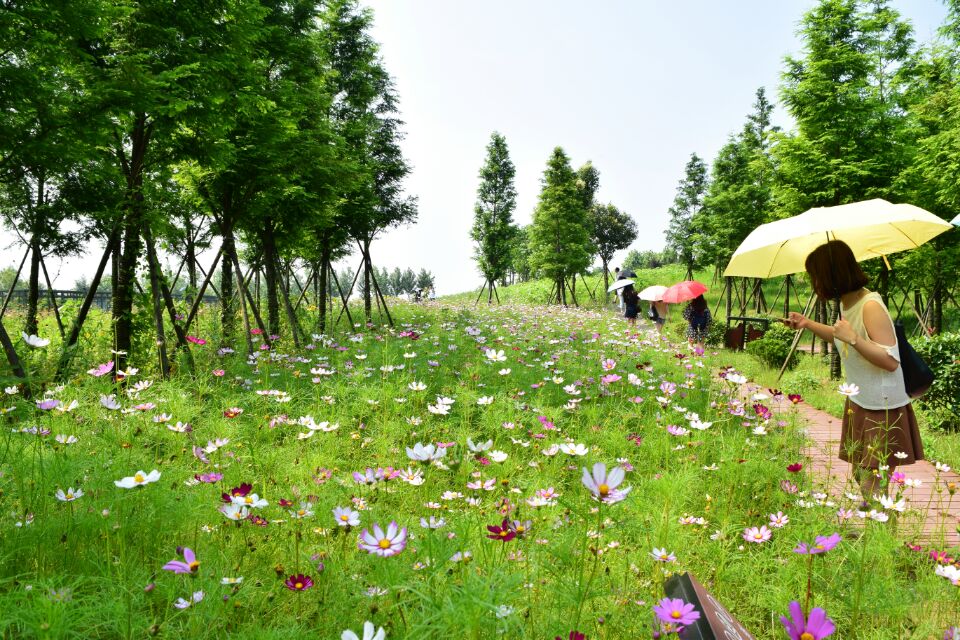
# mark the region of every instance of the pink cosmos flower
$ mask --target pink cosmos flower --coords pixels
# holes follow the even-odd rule
[[[684,602],[680,599],[663,598],[653,609],[658,618],[664,622],[669,624],[686,626],[691,624],[701,617],[700,613],[693,604]]]
[[[405,549],[407,542],[407,527],[400,528],[396,521],[391,521],[385,532],[377,523],[373,523],[373,531],[372,535],[366,528],[362,531],[358,545],[359,549],[381,557],[388,557],[398,554]]]
[[[200,562],[196,558],[195,553],[189,548],[184,547],[182,550],[184,561],[174,560],[167,562],[162,568],[166,570],[172,571],[176,574],[195,574],[200,566]]]
[[[805,619],[801,605],[796,601],[792,601],[789,606],[790,619],[784,616],[780,618],[791,640],[821,640],[835,632],[835,626],[833,621],[826,617],[826,612],[821,608],[817,607],[810,612],[809,617]]]
[[[113,368],[114,364],[113,360],[103,364],[98,365],[91,369],[86,372],[90,375],[94,377],[101,377],[109,373]]]
[[[612,468],[608,473],[604,463],[598,462],[593,466],[592,473],[587,469],[583,468],[582,482],[593,495],[595,499],[608,504],[613,504],[623,500],[632,488],[628,487],[622,490],[617,489],[625,478],[625,471],[619,467]]]
[[[842,539],[840,535],[836,532],[827,537],[823,536],[816,536],[814,545],[809,545],[803,542],[799,543],[794,552],[800,554],[822,554],[835,548]]]
[[[743,537],[746,541],[759,544],[770,540],[772,536],[772,532],[765,524],[760,527],[751,527],[744,530]]]
[[[191,335],[187,335],[186,340],[191,343],[201,346],[206,345],[206,340],[201,338],[196,337]]]

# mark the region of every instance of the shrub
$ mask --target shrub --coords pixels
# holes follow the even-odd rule
[[[796,350],[790,353],[794,332],[778,322],[773,322],[762,337],[746,344],[746,351],[768,366],[779,369],[787,358],[789,353],[790,358],[787,369],[793,369],[798,363],[798,354]]]
[[[935,378],[930,388],[920,400],[921,405],[939,418],[939,426],[943,428],[960,429],[960,374],[960,332],[940,334],[916,340],[912,345],[917,352],[928,364],[934,372]]]

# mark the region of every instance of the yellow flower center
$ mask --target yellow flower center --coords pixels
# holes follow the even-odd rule
[[[194,561],[189,564],[190,571],[192,572],[196,572],[200,565],[200,561]]]
[[[143,483],[145,479],[145,478],[142,474],[138,473],[134,475],[134,479],[136,483]]]
[[[299,509],[297,512],[299,516],[303,517],[306,513],[307,512],[303,509]]]
[[[809,632],[805,632],[800,635],[800,640],[815,640],[815,636]]]
[[[600,484],[598,488],[599,494],[602,496],[606,496],[608,495],[610,491],[610,487],[606,484]]]
[[[521,534],[525,532],[525,527],[522,525],[517,525],[516,530],[518,534]]]
[[[301,590],[303,587],[303,583],[301,582],[296,582],[295,585],[294,585],[297,590]]]
[[[349,519],[348,515],[344,514],[340,516],[340,519],[343,521],[348,521]]]
[[[676,610],[675,610],[671,612],[671,618],[676,619],[680,619],[681,617],[681,612]]]
[[[246,504],[252,504],[253,500],[252,501],[252,497],[248,496],[247,495],[244,499]]]
[[[74,494],[72,493],[67,493],[66,495],[66,499],[69,500],[73,500],[74,498]]]
[[[390,541],[388,539],[384,538],[385,539],[381,539],[378,543],[379,548],[384,549],[388,549],[391,545]]]
[[[499,534],[501,537],[505,537],[508,535],[509,531],[505,529],[504,529],[500,531]]]

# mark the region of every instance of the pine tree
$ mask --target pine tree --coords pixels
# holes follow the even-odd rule
[[[678,185],[674,202],[668,211],[670,215],[670,221],[666,236],[667,246],[677,254],[679,262],[686,267],[686,279],[692,278],[693,271],[699,264],[698,245],[701,239],[701,228],[702,220],[700,216],[708,186],[707,167],[701,158],[693,152],[685,168],[685,175]]]
[[[509,156],[509,152],[505,139],[501,134],[494,132],[487,147],[487,158],[480,172],[480,184],[474,209],[475,217],[470,237],[477,243],[474,254],[475,260],[488,288],[488,303],[492,301],[495,283],[506,275],[510,261],[510,240],[516,232],[512,217],[516,202],[516,191],[514,187],[515,168]]]
[[[608,287],[609,264],[615,251],[626,249],[636,239],[638,231],[636,223],[632,217],[611,204],[596,204],[591,209],[590,218],[591,240],[602,263],[604,276],[604,290]]]
[[[582,196],[577,187],[576,174],[571,167],[569,159],[561,147],[557,147],[553,151],[542,179],[542,188],[530,228],[530,266],[554,282],[554,300],[558,303],[567,304],[567,278],[581,272],[589,265],[590,255],[587,249],[589,234]]]

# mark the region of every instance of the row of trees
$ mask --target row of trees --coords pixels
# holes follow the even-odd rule
[[[283,313],[295,340],[300,331],[290,300],[289,275],[299,260],[319,290],[328,291],[333,262],[356,250],[362,264],[351,280],[361,282],[367,317],[378,288],[369,249],[377,234],[415,219],[417,200],[404,194],[403,182],[410,169],[398,146],[402,137],[396,90],[369,32],[373,15],[354,0],[75,0],[13,0],[0,6],[0,173],[0,215],[25,245],[30,298],[26,331],[36,332],[36,309],[45,256],[72,254],[96,240],[106,246],[90,288],[96,289],[109,263],[116,349],[129,353],[133,344],[133,294],[142,273],[148,280],[158,338],[171,326],[180,345],[197,309],[183,325],[174,319],[169,283],[159,267],[158,251],[164,249],[182,259],[181,270],[193,292],[220,284],[223,341],[236,337],[238,317],[278,334]],[[266,318],[262,318],[249,293],[250,272],[262,273],[266,287]],[[213,267],[203,276],[195,255],[206,247],[218,247]],[[88,305],[65,339],[68,345],[76,342]],[[323,329],[327,304],[325,295],[318,300]]]
[[[691,156],[677,190],[666,237],[669,248],[690,274],[694,268],[713,265],[722,270],[741,241],[759,224],[797,214],[815,206],[831,206],[872,198],[914,203],[948,220],[960,212],[960,0],[946,0],[950,13],[937,41],[919,47],[914,43],[911,26],[884,0],[824,0],[805,14],[800,25],[804,46],[801,56],[786,58],[780,95],[783,105],[797,123],[794,129],[784,132],[770,123],[773,107],[762,88],[757,92],[753,110],[742,127],[719,151],[710,168],[695,153]],[[911,287],[930,292],[932,325],[943,326],[943,301],[949,298],[954,283],[945,277],[960,268],[960,234],[953,230],[918,250],[897,256],[897,270],[911,280]],[[877,271],[883,289],[886,285],[886,267],[880,262],[868,266]]]
[[[471,237],[476,243],[474,256],[488,291],[488,302],[492,301],[497,283],[505,280],[510,272],[524,279],[537,274],[554,281],[552,297],[557,303],[568,304],[568,292],[575,303],[577,276],[583,274],[598,258],[602,264],[606,287],[609,264],[615,251],[627,248],[637,236],[637,225],[630,216],[613,205],[596,202],[600,181],[600,173],[589,161],[575,171],[562,147],[554,148],[541,182],[541,191],[531,224],[521,228],[512,221],[516,204],[515,171],[504,137],[495,131],[487,148],[487,158],[481,170]]]

